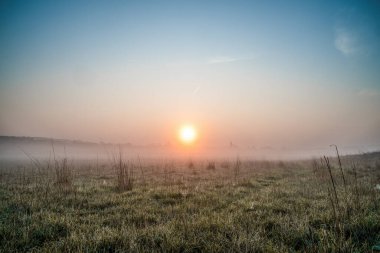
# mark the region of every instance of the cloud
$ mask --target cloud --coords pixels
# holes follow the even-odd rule
[[[207,64],[218,64],[234,62],[241,60],[243,59],[235,58],[231,57],[219,56],[220,57],[216,57],[208,59]]]
[[[193,93],[194,95],[198,93],[200,89],[200,86],[199,86],[195,87],[195,89],[193,91]]]
[[[335,45],[336,49],[340,51],[343,55],[347,56],[351,56],[357,54],[359,51],[359,44],[357,36],[354,32],[349,30],[350,29],[342,28],[336,28],[335,31]]]
[[[372,89],[362,89],[357,92],[357,93],[359,96],[366,97],[379,97],[380,95],[380,91],[379,91]]]
[[[378,41],[380,37],[379,22],[377,17],[369,15],[363,10],[352,7],[341,9],[337,14],[334,29],[335,34],[334,43],[337,50],[347,57],[358,56],[366,56],[366,57],[374,55],[380,49]]]

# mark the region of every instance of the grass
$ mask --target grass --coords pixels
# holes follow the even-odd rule
[[[329,163],[318,161],[280,162],[235,160],[229,161],[195,161],[172,161],[150,162],[142,160],[123,162],[119,156],[118,163],[97,162],[75,162],[71,164],[65,161],[65,171],[69,171],[70,190],[62,191],[53,167],[39,161],[38,170],[32,165],[6,164],[0,170],[0,252],[197,252],[371,252],[380,241],[380,228],[379,191],[373,187],[380,181],[380,153],[353,157],[340,157],[340,163],[334,158],[327,158]],[[134,176],[130,188],[127,174],[120,175],[125,167]]]

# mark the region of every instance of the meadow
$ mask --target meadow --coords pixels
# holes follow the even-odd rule
[[[47,160],[37,160],[32,157],[26,162],[2,162],[0,172],[0,252],[368,252],[380,250],[380,153],[373,153],[339,157],[325,157],[308,160],[288,161],[253,161],[236,158],[227,160],[185,159],[174,160],[124,159],[121,153],[108,160],[76,161],[65,158],[54,158]]]

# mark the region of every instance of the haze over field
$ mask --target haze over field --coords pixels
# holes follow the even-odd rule
[[[95,142],[131,143],[138,145],[177,146],[180,142],[178,131],[185,124],[191,124],[196,130],[194,149],[235,146],[252,150],[286,149],[309,150],[328,148],[333,142],[348,152],[380,149],[380,5],[378,1],[274,1],[87,1],[3,1],[0,6],[0,136],[34,136],[64,139],[76,139]]]

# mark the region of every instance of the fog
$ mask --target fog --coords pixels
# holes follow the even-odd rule
[[[140,159],[146,161],[164,161],[190,159],[193,160],[233,160],[237,158],[247,160],[288,160],[318,158],[324,155],[333,156],[336,154],[335,148],[330,146],[311,149],[291,149],[283,147],[278,148],[274,147],[240,147],[234,146],[201,148],[195,149],[181,149],[177,147],[167,146],[136,146],[129,144],[121,144],[121,145],[101,143],[89,143],[59,140],[60,141],[50,141],[46,139],[20,138],[5,138],[3,137],[0,142],[0,161],[30,161],[35,158],[40,161],[66,158],[73,161],[113,161],[121,152],[123,160],[131,160]],[[376,147],[372,148],[361,149],[356,147],[344,147],[339,149],[341,155],[350,154],[355,154],[376,151]]]

